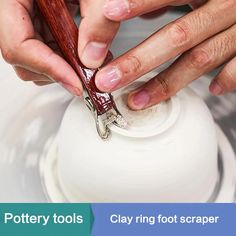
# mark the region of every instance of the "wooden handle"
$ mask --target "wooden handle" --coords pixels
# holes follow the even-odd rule
[[[97,71],[86,68],[81,62],[78,56],[77,47],[78,49],[78,29],[75,23],[68,10],[64,0],[36,0],[39,8],[46,21],[53,36],[67,61],[73,68],[81,80],[91,99],[93,104],[97,111],[98,115],[102,115],[113,107],[114,103],[111,95],[107,93],[101,93],[96,87],[94,79]]]

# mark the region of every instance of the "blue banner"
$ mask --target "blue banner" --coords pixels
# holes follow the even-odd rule
[[[236,204],[91,204],[95,219],[92,234],[94,236],[129,236],[133,235],[138,236],[155,236],[159,235],[170,236],[176,235],[187,236],[208,236],[212,235],[217,236],[226,234],[227,236],[236,235]]]

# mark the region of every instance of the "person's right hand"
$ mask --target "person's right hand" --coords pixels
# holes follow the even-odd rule
[[[143,85],[130,93],[128,97],[128,106],[133,110],[142,110],[168,99],[195,80],[199,78],[203,75],[223,65],[222,69],[213,79],[210,84],[209,89],[212,94],[218,96],[236,90],[236,57],[236,17],[235,13],[236,7],[236,0],[164,0],[160,1],[154,0],[106,0],[104,7],[104,15],[111,20],[123,21],[169,5],[174,5],[191,4],[194,10],[175,20],[167,24],[141,43],[116,59],[100,70],[97,74],[95,80],[97,86],[100,91],[107,92],[113,92],[131,83],[171,59],[176,59],[173,64]]]
[[[70,65],[59,55],[59,51],[48,29],[39,15],[37,9],[34,4],[35,0],[0,0],[0,46],[3,57],[5,61],[12,65],[20,78],[25,81],[32,81],[38,85],[42,85],[49,84],[55,81],[59,83],[73,94],[81,96],[82,92],[82,86],[76,74]],[[78,8],[78,2],[74,0],[75,1],[67,1],[72,15]]]

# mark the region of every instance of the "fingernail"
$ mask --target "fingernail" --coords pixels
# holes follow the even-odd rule
[[[89,66],[94,67],[99,67],[100,65],[103,61],[107,53],[108,48],[107,44],[103,43],[95,42],[92,42],[88,43],[84,50],[81,58],[83,61],[83,63]]]
[[[148,105],[150,101],[150,97],[148,93],[144,90],[142,90],[132,95],[131,99],[132,103],[132,108],[139,110],[143,109]]]
[[[96,85],[101,91],[105,91],[109,92],[110,91],[116,87],[118,86],[121,81],[121,72],[115,67],[109,67],[100,71],[97,75],[96,81]]]
[[[107,0],[104,6],[104,14],[109,17],[124,17],[130,13],[129,2],[126,0]]]
[[[215,81],[213,81],[210,85],[209,90],[210,88],[210,92],[214,95],[219,95],[223,93],[223,90],[221,86]]]
[[[64,87],[67,91],[71,93],[72,95],[81,97],[82,95],[82,90],[81,92],[80,88],[74,87],[68,84],[64,83],[60,83],[62,87]]]

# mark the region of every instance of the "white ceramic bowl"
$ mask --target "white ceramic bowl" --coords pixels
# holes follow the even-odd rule
[[[96,131],[93,118],[81,100],[75,99],[68,108],[64,117],[59,134],[58,157],[58,173],[60,185],[69,201],[76,202],[204,202],[208,200],[215,187],[217,179],[217,141],[214,121],[206,105],[193,91],[187,88],[168,101],[142,112],[130,111],[123,101],[129,88],[114,94],[119,109],[129,123],[126,131],[115,126],[111,127],[112,135],[110,139],[106,141],[101,140]]]

